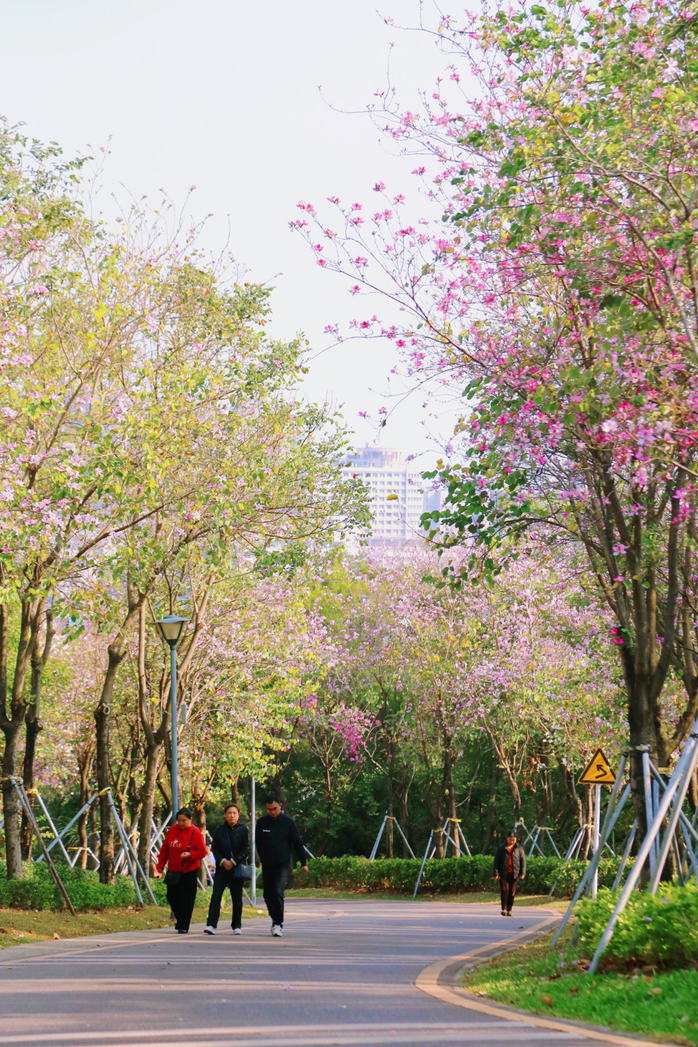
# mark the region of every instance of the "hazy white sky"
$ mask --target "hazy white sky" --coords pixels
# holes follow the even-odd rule
[[[412,161],[392,155],[367,116],[335,113],[329,104],[359,112],[384,83],[391,40],[391,76],[405,102],[415,104],[417,87],[430,88],[445,63],[428,37],[387,27],[375,8],[403,23],[416,23],[418,0],[85,0],[1,0],[2,59],[0,66],[0,112],[12,123],[24,121],[31,137],[57,141],[68,155],[112,144],[104,182],[109,190],[123,184],[136,196],[163,188],[178,202],[196,184],[191,209],[195,217],[214,213],[206,235],[209,246],[221,247],[229,234],[235,258],[248,267],[250,280],[274,283],[274,335],[288,338],[301,329],[318,350],[327,344],[324,325],[355,315],[347,283],[318,269],[305,244],[287,228],[299,199],[322,202],[330,195],[368,202],[372,184],[381,179],[398,192],[410,187]],[[351,342],[325,353],[313,364],[307,390],[312,397],[344,404],[344,416],[361,442],[375,439],[375,431],[357,416],[364,409],[376,416],[393,359],[391,347]],[[383,444],[421,451],[427,446],[421,395],[414,395],[395,411],[381,437]]]

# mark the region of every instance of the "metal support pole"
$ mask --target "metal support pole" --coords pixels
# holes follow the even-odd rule
[[[466,852],[468,856],[472,856],[465,836],[460,823],[457,825],[459,835],[463,844],[463,847]]]
[[[48,853],[69,830],[90,807],[92,804],[98,797],[95,795],[83,805],[83,806],[73,818],[50,844],[48,844],[46,849]],[[44,855],[42,854],[36,859],[37,863],[43,860]]]
[[[369,857],[369,861],[373,862],[374,861],[387,820],[387,813],[380,827],[379,832],[377,836],[371,852]]]
[[[646,750],[642,752],[642,762],[645,800],[646,814],[646,825],[649,832],[649,826],[654,822],[654,812],[653,808],[649,753]],[[649,849],[649,859],[651,875],[654,875],[655,865],[655,847],[653,842]]]
[[[696,859],[696,855],[691,845],[690,839],[692,836],[696,844],[698,844],[698,833],[694,828],[692,824],[681,810],[679,816],[684,838],[685,845],[691,858],[695,873],[697,882],[698,882],[698,862]],[[661,791],[662,796],[666,786],[658,771],[650,761],[650,770]]]
[[[601,840],[605,839],[611,832],[626,802],[631,790],[630,783],[627,784],[619,801],[615,802],[625,766],[625,757],[622,757],[611,795],[603,826],[601,830]],[[602,852],[601,846],[594,853],[584,873],[576,891],[551,942],[551,947],[555,946],[575,906],[598,866]]]
[[[584,833],[584,828],[579,828],[572,841],[565,857],[565,864],[569,864],[580,840],[580,837],[583,837]]]
[[[650,894],[656,894],[660,878],[666,862],[673,838],[674,838],[681,814],[681,809],[688,789],[698,753],[698,736],[692,735],[686,747],[692,744],[693,748],[692,760],[687,761],[686,770],[681,781],[677,785],[673,798],[673,805],[664,836],[658,853],[654,872],[648,888]],[[659,828],[655,837],[659,838]]]
[[[128,865],[129,871],[133,881],[136,894],[140,905],[144,905],[134,868],[132,864],[124,828],[114,802],[111,789],[105,790],[108,795],[110,804],[122,845],[123,852]]]
[[[70,858],[60,836],[41,796],[37,789],[25,791],[28,796],[32,794],[36,796],[46,819],[69,865],[70,863]]]
[[[416,896],[428,855],[434,832],[432,828],[428,841],[414,890],[413,895],[414,899]]]
[[[413,851],[398,821],[394,819],[395,824],[412,856],[412,858],[416,860],[416,856]]]
[[[251,846],[251,862],[254,872],[250,884],[250,894],[253,906],[257,907],[257,900],[256,889],[257,887],[256,878],[256,782],[254,776],[251,779],[251,801],[250,824]]]
[[[152,851],[155,847],[156,848],[161,838],[166,831],[168,823],[172,817],[172,813],[171,811],[163,822],[159,830],[157,828],[153,819],[151,819],[151,824],[154,836],[151,836],[151,841],[150,846]]]
[[[612,892],[615,893],[619,886],[622,879],[622,876],[630,854],[637,830],[637,821],[635,820],[629,833],[621,862],[612,887]]]
[[[75,918],[77,914],[56,869],[51,857],[41,835],[32,809],[22,783],[19,779],[11,778],[10,780],[18,794],[22,805],[26,813],[28,819],[36,836],[55,882],[59,888],[69,910]]]
[[[177,703],[177,670],[176,643],[170,643],[171,667],[171,734],[172,744],[171,748],[172,774],[172,809],[175,817],[178,810],[178,741],[177,732],[178,726]]]
[[[546,826],[545,831],[558,859],[562,857],[561,856],[553,837],[551,831]]]
[[[689,834],[686,829],[682,820],[681,824],[685,848],[689,856],[689,863],[692,868],[697,885],[698,883],[698,862],[690,841]]]
[[[594,857],[598,851],[599,857],[603,848],[600,844],[600,822],[601,800],[601,784],[595,785],[595,800],[593,839]],[[591,880],[591,897],[596,900],[598,893],[598,860],[597,860]]]
[[[673,797],[686,776],[686,789],[694,767],[698,750],[698,719],[680,757],[671,779],[668,783],[653,822],[642,843],[635,862],[630,872],[589,967],[588,972],[593,974],[607,945],[611,938],[619,917],[627,904],[628,900],[638,881],[645,863],[648,859],[654,841],[668,812]]]

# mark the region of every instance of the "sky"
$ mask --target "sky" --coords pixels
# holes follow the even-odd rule
[[[111,192],[158,200],[160,188],[181,205],[191,186],[197,186],[188,206],[195,219],[212,213],[205,232],[205,245],[217,251],[228,241],[237,261],[248,269],[247,280],[274,285],[272,335],[289,339],[302,330],[311,343],[313,360],[305,391],[309,398],[335,404],[360,444],[377,440],[376,428],[358,416],[364,410],[375,419],[382,404],[393,408],[379,441],[433,458],[429,431],[449,437],[450,421],[429,419],[422,393],[413,394],[396,406],[386,396],[388,373],[396,361],[389,343],[350,341],[331,349],[323,328],[329,323],[346,323],[356,312],[347,280],[319,269],[307,245],[288,228],[300,199],[322,204],[329,195],[368,203],[376,180],[407,194],[413,161],[392,151],[364,111],[375,91],[384,88],[389,60],[391,81],[406,105],[416,106],[418,88],[430,89],[445,64],[431,37],[386,26],[382,16],[392,16],[398,24],[415,26],[419,12],[418,0],[384,0],[378,14],[374,0],[197,0],[1,0],[2,60],[0,64],[0,111],[12,125],[23,120],[25,133],[41,141],[58,141],[67,156],[110,150],[102,177],[107,206]]]

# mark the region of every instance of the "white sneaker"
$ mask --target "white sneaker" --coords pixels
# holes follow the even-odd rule
[[[276,924],[272,924],[271,932],[272,936],[282,937],[282,926]]]
[[[204,933],[210,935],[215,935],[216,933],[216,928],[213,927],[209,925],[207,925],[204,929]]]
[[[242,933],[241,928],[234,928],[233,930],[233,934],[236,935],[241,935]]]

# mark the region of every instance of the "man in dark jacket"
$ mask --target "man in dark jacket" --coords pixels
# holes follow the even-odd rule
[[[519,882],[524,879],[526,872],[526,857],[524,849],[517,841],[517,835],[515,829],[507,835],[506,843],[502,843],[495,854],[494,863],[494,878],[500,882],[501,900],[501,915],[512,917],[511,912]]]
[[[266,796],[265,801],[266,815],[259,819],[256,826],[256,847],[261,861],[263,882],[263,895],[272,923],[271,932],[273,936],[282,936],[282,931],[284,916],[284,892],[291,865],[291,847],[301,863],[303,873],[307,873],[306,852],[294,821],[282,812],[281,802],[278,796]]]
[[[231,803],[225,807],[223,823],[216,829],[212,839],[212,850],[216,864],[212,893],[204,934],[215,935],[220,912],[222,897],[227,887],[230,891],[232,900],[232,928],[235,935],[241,935],[242,909],[242,899],[244,880],[235,876],[235,868],[237,864],[246,863],[249,844],[249,835],[247,826],[240,820],[240,813],[237,804]]]

